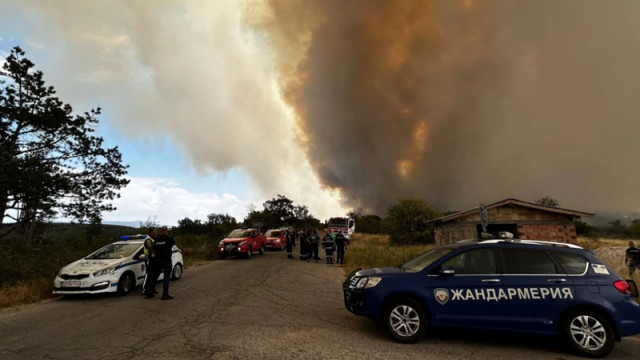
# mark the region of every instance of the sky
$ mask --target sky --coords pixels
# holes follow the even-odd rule
[[[401,198],[421,198],[440,210],[462,210],[512,197],[530,202],[549,194],[563,207],[588,212],[640,212],[640,167],[635,166],[640,149],[638,111],[640,45],[639,1],[465,0],[352,0],[79,1],[0,1],[0,57],[19,44],[58,92],[77,112],[100,106],[103,110],[98,131],[109,146],[119,146],[132,181],[115,204],[119,210],[104,214],[105,221],[144,221],[150,218],[167,225],[185,217],[204,219],[208,213],[227,213],[241,220],[250,208],[260,209],[263,202],[280,194],[308,207],[321,220],[355,209],[382,215],[389,206]]]

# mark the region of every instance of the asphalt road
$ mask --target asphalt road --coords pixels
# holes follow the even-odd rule
[[[343,306],[341,288],[343,272],[340,266],[286,260],[283,253],[268,253],[248,260],[229,260],[212,262],[186,270],[181,280],[170,284],[175,300],[143,299],[138,290],[128,296],[85,296],[59,299],[19,308],[0,311],[0,359],[206,359],[414,359],[419,358],[442,359],[575,359],[561,343],[552,338],[487,332],[435,331],[416,344],[398,344],[391,341],[375,322],[351,314]],[[608,359],[637,359],[640,355],[640,339],[633,337],[618,343]]]

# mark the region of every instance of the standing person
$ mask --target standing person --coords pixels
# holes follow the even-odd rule
[[[344,264],[344,257],[345,247],[347,240],[341,231],[336,232],[335,241],[337,253],[337,263],[340,264]]]
[[[298,237],[300,245],[300,261],[305,260],[306,256],[307,249],[306,248],[306,239],[305,234],[303,230],[299,230],[301,231],[298,231]]]
[[[322,259],[320,258],[319,257],[319,245],[320,239],[318,235],[317,229],[313,229],[309,237],[311,247],[311,251],[313,258],[317,264],[317,262]]]
[[[327,264],[333,264],[333,254],[335,247],[335,242],[333,238],[331,236],[328,230],[323,238],[322,244],[323,248],[325,251],[326,260]]]
[[[169,234],[167,226],[162,226],[161,233],[155,241],[153,246],[156,253],[156,258],[163,275],[163,292],[161,300],[170,300],[174,298],[169,293],[169,286],[171,278],[172,266],[172,255],[173,247],[175,244],[175,240]],[[155,280],[154,282],[154,288],[155,286]]]
[[[287,258],[290,259],[295,259],[293,255],[292,256],[293,247],[295,240],[293,234],[289,230],[285,230],[285,240],[286,244]]]
[[[156,258],[156,253],[154,247],[155,240],[158,236],[158,230],[155,228],[151,228],[148,233],[148,237],[145,239],[144,246],[144,253],[146,256],[146,271],[145,278],[143,282],[143,294],[148,298],[152,298],[156,292],[155,285],[160,272]]]
[[[625,264],[628,268],[629,276],[632,276],[636,269],[640,268],[640,249],[636,248],[634,241],[629,241],[628,244],[629,248],[625,251]]]

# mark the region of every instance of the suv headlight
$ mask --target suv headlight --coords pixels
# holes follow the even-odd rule
[[[115,270],[115,266],[113,267],[111,267],[100,270],[93,273],[93,276],[96,277],[106,275],[111,273]]]
[[[376,286],[380,283],[381,279],[380,277],[370,277],[365,276],[353,279],[350,283],[352,288],[357,289],[359,289],[372,288]]]

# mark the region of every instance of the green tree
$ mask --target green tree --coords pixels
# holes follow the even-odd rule
[[[425,200],[417,199],[405,199],[399,201],[388,209],[386,221],[390,236],[389,240],[391,244],[413,244],[434,242],[433,231],[433,226],[427,223],[431,220],[441,216],[441,212],[430,207]]]
[[[548,207],[559,208],[559,202],[553,198],[547,195],[545,195],[545,196],[539,199],[535,200],[535,203]]]
[[[127,185],[129,181],[125,178],[127,166],[122,164],[121,154],[117,148],[103,148],[103,138],[93,135],[100,109],[94,109],[81,115],[74,115],[71,106],[57,98],[54,88],[45,86],[42,72],[33,70],[34,65],[19,47],[15,47],[7,58],[0,71],[0,213],[0,226],[7,220],[15,222],[9,231],[13,230],[16,225],[24,227],[39,219],[50,218],[57,214],[82,222],[101,223],[101,212],[116,210],[108,201],[120,196],[118,190]]]

